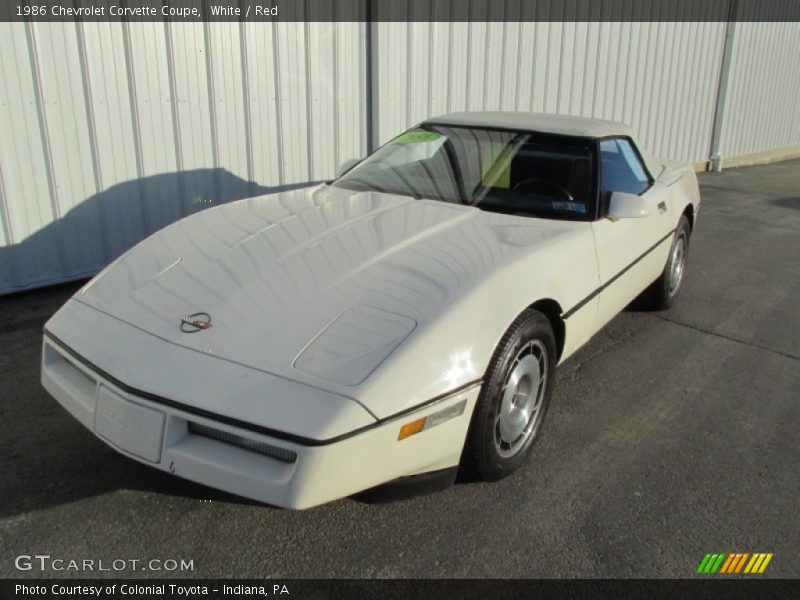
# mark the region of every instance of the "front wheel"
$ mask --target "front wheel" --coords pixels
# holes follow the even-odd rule
[[[537,437],[548,406],[553,387],[557,360],[555,336],[547,316],[531,308],[517,318],[504,335],[493,355],[476,405],[462,458],[462,467],[472,479],[488,481],[498,480],[508,475],[521,466],[526,459]]]
[[[684,279],[689,247],[689,240],[691,231],[689,223],[685,215],[680,220],[673,236],[673,240],[665,267],[658,279],[643,293],[641,299],[647,309],[654,310],[663,310],[669,308],[674,302],[680,289]]]

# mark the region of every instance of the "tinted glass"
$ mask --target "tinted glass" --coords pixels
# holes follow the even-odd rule
[[[402,134],[334,182],[335,186],[364,191],[371,190],[470,205],[488,211],[566,219],[588,219],[592,213],[594,193],[593,178],[594,147],[589,140],[524,132],[487,130],[479,128],[453,127],[427,125]]]
[[[637,153],[628,139],[605,139],[600,142],[601,180],[603,196],[609,196],[611,192],[618,191],[639,195],[649,187],[650,182]]]

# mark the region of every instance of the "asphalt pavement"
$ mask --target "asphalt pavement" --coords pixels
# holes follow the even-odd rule
[[[372,504],[350,498],[298,513],[266,507],[160,473],[115,453],[76,422],[39,385],[41,330],[46,319],[78,288],[74,284],[0,298],[0,577],[84,576],[299,577],[691,577],[706,552],[774,552],[765,576],[800,577],[800,160],[700,175],[703,203],[692,240],[687,276],[677,305],[661,314],[626,310],[563,366],[542,435],[527,466],[506,480],[491,484],[461,483],[441,492],[392,503]],[[192,572],[141,571],[65,572],[17,571],[14,557],[35,554],[85,561],[172,559],[194,561]]]

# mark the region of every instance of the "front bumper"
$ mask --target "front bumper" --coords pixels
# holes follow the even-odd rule
[[[302,443],[256,432],[215,419],[213,415],[193,413],[130,393],[46,336],[42,356],[42,383],[46,390],[71,414],[98,437],[121,453],[143,463],[192,481],[265,503],[288,508],[306,508],[347,496],[402,477],[452,467],[458,464],[470,419],[480,388],[479,383],[396,418],[380,422],[329,442]],[[465,409],[457,416],[398,442],[400,426],[459,404],[466,400]],[[209,437],[208,428],[222,434]]]

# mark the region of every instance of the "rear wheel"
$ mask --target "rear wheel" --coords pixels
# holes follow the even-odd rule
[[[504,335],[494,354],[486,374],[473,416],[461,464],[467,474],[474,479],[489,481],[501,479],[517,469],[526,459],[537,437],[547,409],[554,382],[556,359],[556,341],[549,319],[540,312],[530,309],[518,317]]]
[[[684,279],[689,247],[690,226],[686,216],[682,216],[676,229],[666,264],[659,278],[642,294],[641,299],[645,307],[651,310],[663,310],[668,308],[673,304],[682,285]]]

